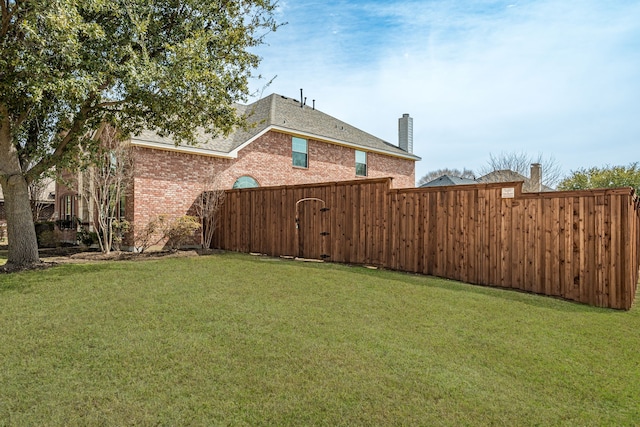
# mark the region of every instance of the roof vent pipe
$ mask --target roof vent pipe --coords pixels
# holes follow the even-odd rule
[[[408,153],[413,153],[413,118],[411,118],[409,114],[405,113],[398,121],[398,134],[399,148],[403,150]]]
[[[300,92],[300,106],[302,109],[304,105],[303,96],[303,90],[301,87]]]

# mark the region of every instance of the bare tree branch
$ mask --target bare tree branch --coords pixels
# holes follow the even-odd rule
[[[108,126],[101,133],[101,143],[98,154],[93,156],[93,164],[83,172],[82,177],[83,185],[82,194],[88,204],[93,208],[89,210],[90,218],[84,218],[89,221],[96,220],[98,240],[102,251],[108,253],[119,244],[122,237],[121,232],[128,230],[128,223],[120,213],[121,202],[133,176],[133,158],[130,145],[120,140],[118,132],[115,128]]]
[[[480,170],[480,175],[486,175],[498,171],[510,171],[529,178],[531,165],[536,163],[541,165],[542,169],[542,184],[547,187],[554,188],[559,183],[563,176],[563,170],[553,156],[544,157],[541,153],[536,156],[530,155],[524,152],[502,152],[498,155],[490,154],[490,158],[486,166]],[[513,179],[511,174],[505,174],[506,178]]]
[[[50,184],[52,183],[53,179],[49,177],[43,176],[41,178],[33,181],[29,185],[29,189],[32,213],[34,222],[38,222],[44,209],[49,203],[44,203],[48,198],[46,191]]]
[[[212,168],[209,174],[202,180],[202,192],[198,197],[194,205],[196,216],[201,220],[201,244],[204,249],[210,249],[214,233],[218,225],[219,217],[218,213],[224,202],[226,194],[221,185],[218,176]]]

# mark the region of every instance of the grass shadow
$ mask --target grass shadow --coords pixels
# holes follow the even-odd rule
[[[385,280],[394,281],[407,285],[423,286],[441,289],[452,292],[460,292],[481,295],[506,301],[511,301],[539,308],[548,309],[568,313],[584,313],[588,312],[595,313],[619,313],[624,311],[615,309],[591,306],[580,302],[565,299],[561,297],[538,294],[517,289],[467,283],[440,277],[380,268],[369,268],[363,265],[335,263],[329,262],[325,263],[305,262],[301,262],[297,264],[304,268],[316,269],[337,268],[365,277],[384,277]],[[263,262],[264,256],[251,257],[256,262]],[[273,258],[275,260],[281,259],[287,262],[298,262],[291,259]]]

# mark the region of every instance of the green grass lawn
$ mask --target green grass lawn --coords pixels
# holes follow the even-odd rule
[[[0,425],[542,425],[634,425],[640,422],[640,313],[637,308],[627,312],[599,309],[544,297],[407,274],[330,264],[311,264],[234,254],[138,262],[113,262],[61,266],[46,270],[0,276]]]

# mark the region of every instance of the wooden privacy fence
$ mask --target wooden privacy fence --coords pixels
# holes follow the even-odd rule
[[[431,275],[477,284],[510,288],[567,299],[601,307],[629,309],[635,297],[640,263],[640,201],[630,188],[546,193],[521,193],[522,183],[498,183],[435,188],[391,189],[391,180],[387,178],[320,184],[235,190],[228,191],[213,246],[228,250],[321,259],[344,263],[370,264],[392,269]]]

